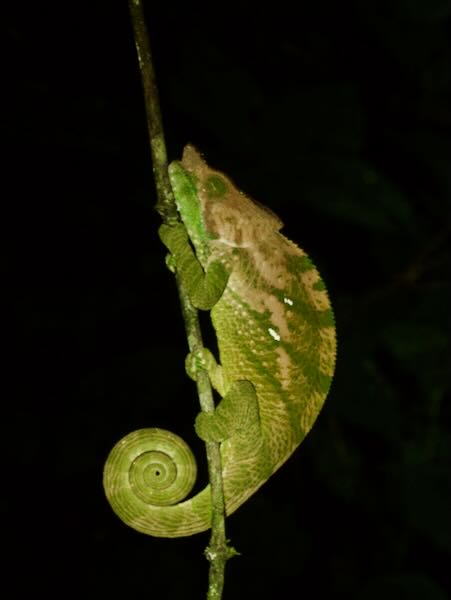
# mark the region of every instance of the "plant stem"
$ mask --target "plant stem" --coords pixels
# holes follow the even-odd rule
[[[153,171],[157,192],[157,198],[156,209],[162,217],[165,223],[170,223],[178,220],[177,213],[168,174],[168,165],[162,118],[160,108],[158,92],[150,47],[149,38],[144,16],[141,0],[129,0],[129,8],[133,29],[144,94],[145,107],[151,150]]]
[[[129,7],[144,92],[145,106],[150,142],[154,175],[157,192],[156,208],[165,223],[171,224],[178,220],[178,216],[168,175],[168,165],[163,126],[147,28],[145,22],[141,0],[129,0]],[[223,489],[220,448],[219,443],[206,442],[206,450],[212,499],[211,538],[205,553],[210,562],[208,600],[220,600],[222,596],[226,561],[236,553],[227,543],[225,532],[225,507]],[[176,277],[177,285],[190,352],[197,353],[203,346],[201,331],[197,311],[192,305],[178,277]],[[206,371],[201,370],[197,377],[197,388],[201,409],[206,412],[214,412],[215,406],[210,381]]]

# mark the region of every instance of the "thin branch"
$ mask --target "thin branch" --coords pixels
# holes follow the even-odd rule
[[[178,216],[168,175],[167,156],[158,93],[153,66],[149,40],[141,0],[129,0],[129,7],[144,92],[145,106],[152,156],[153,170],[157,192],[157,201],[156,208],[165,223],[171,224],[178,220]],[[225,507],[223,489],[220,447],[218,443],[207,442],[206,450],[212,498],[211,536],[209,545],[206,550],[206,556],[210,562],[208,600],[220,600],[222,596],[226,561],[236,553],[227,543],[225,533]],[[197,311],[192,305],[178,277],[176,277],[177,285],[190,352],[197,353],[203,346],[200,326]],[[197,387],[201,409],[212,414],[215,408],[209,377],[206,371],[199,371],[197,379]]]
[[[142,82],[144,94],[145,107],[151,150],[153,171],[157,192],[157,198],[156,209],[162,217],[165,223],[170,223],[178,220],[177,213],[168,174],[168,165],[162,118],[160,108],[159,97],[153,65],[148,33],[145,21],[141,0],[129,0],[129,7]]]

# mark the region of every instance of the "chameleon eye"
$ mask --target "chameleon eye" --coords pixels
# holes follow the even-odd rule
[[[205,186],[206,192],[209,198],[219,198],[225,195],[227,189],[227,185],[224,179],[217,175],[210,175],[205,181]]]

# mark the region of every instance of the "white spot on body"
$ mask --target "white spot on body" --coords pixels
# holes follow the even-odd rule
[[[276,341],[280,341],[281,338],[279,334],[274,329],[270,328],[268,328],[268,332]]]
[[[283,298],[285,304],[287,304],[291,306],[293,306],[293,300],[291,298],[285,297],[284,296],[284,300]]]

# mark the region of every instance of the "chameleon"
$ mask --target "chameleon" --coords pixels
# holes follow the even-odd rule
[[[197,356],[187,355],[187,373],[195,379],[198,365],[207,370],[213,387],[221,398],[213,413],[200,412],[195,421],[195,431],[203,440],[220,442],[225,510],[229,516],[252,495],[292,454],[310,430],[328,394],[335,368],[336,336],[333,312],[325,286],[318,272],[305,252],[281,233],[282,222],[273,212],[244,195],[224,173],[210,168],[193,146],[186,145],[181,161],[173,161],[169,166],[169,176],[181,222],[174,225],[163,224],[158,232],[193,305],[209,312],[217,339],[219,362],[207,348]],[[210,528],[211,510],[210,485],[186,501],[196,477],[195,460],[187,444],[178,436],[164,429],[148,428],[133,432],[118,442],[109,455],[104,468],[104,489],[112,508],[123,521],[140,532],[157,537],[176,537],[192,535]]]

